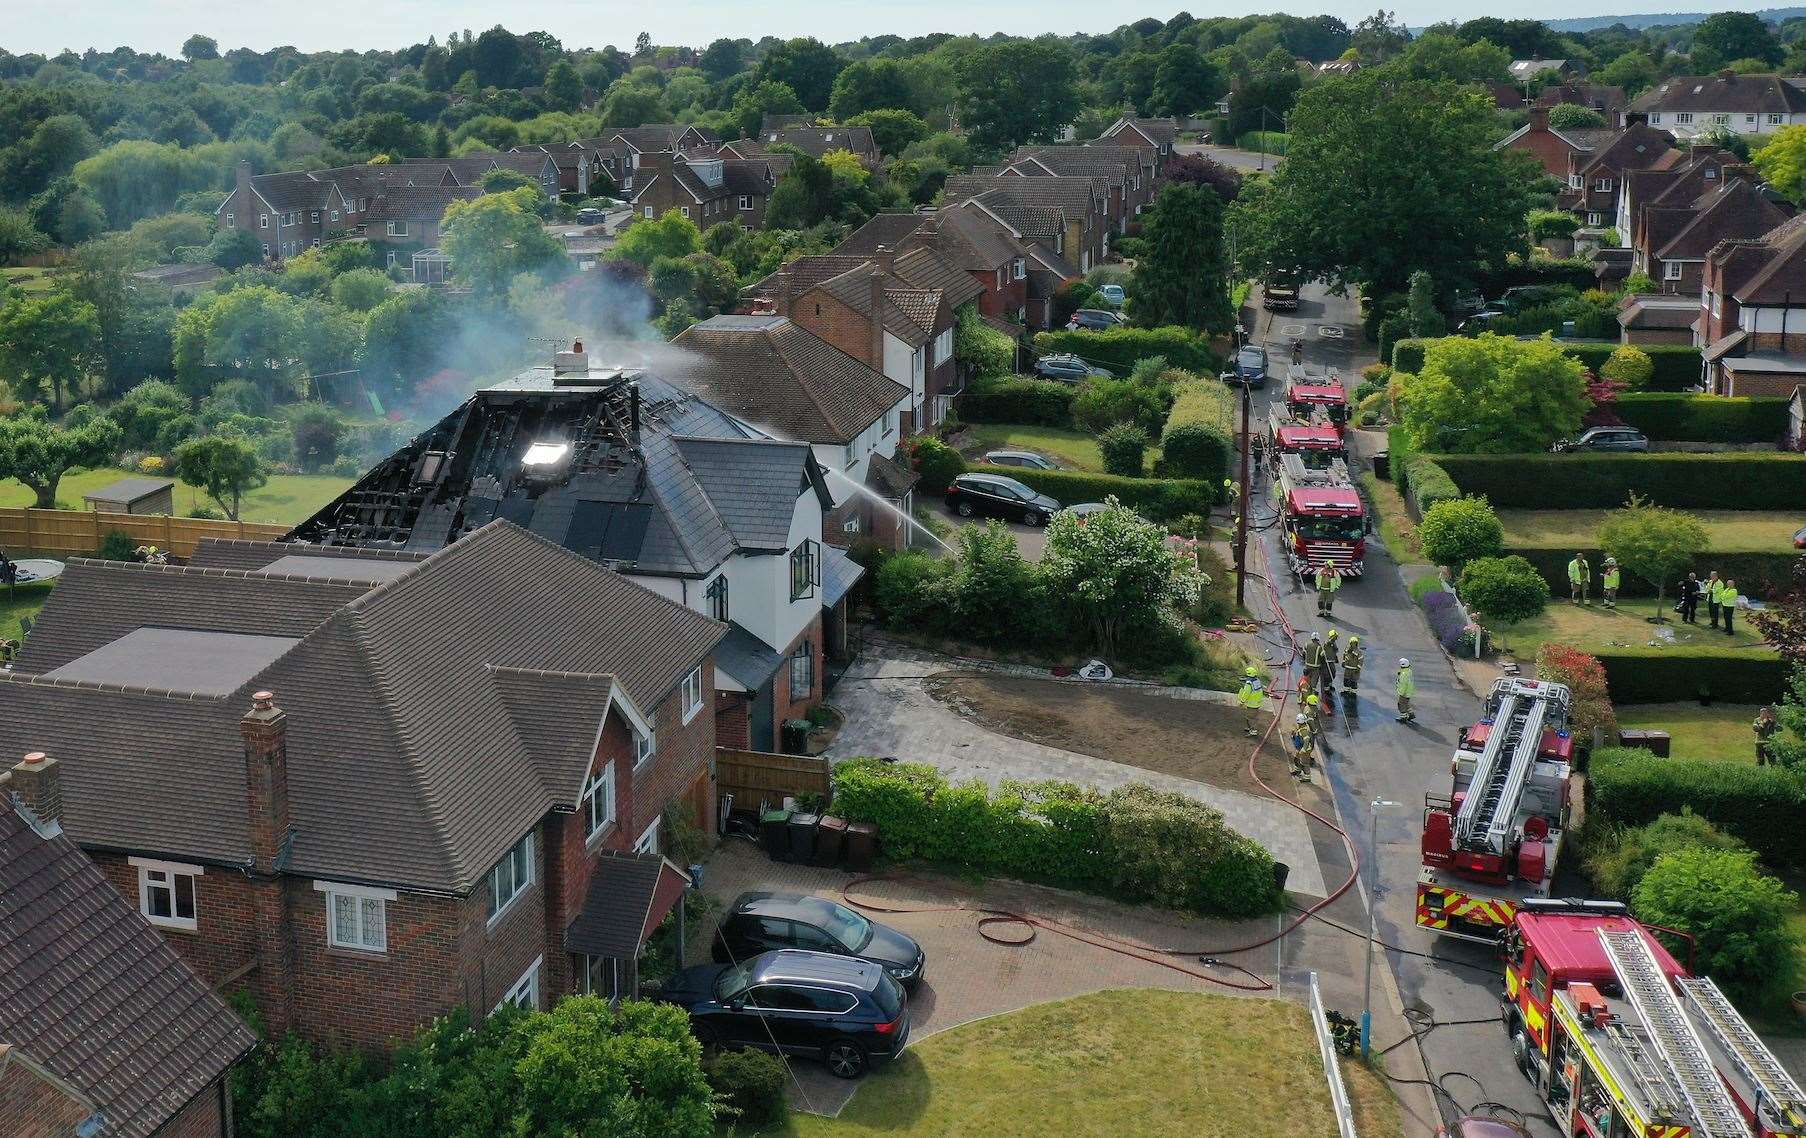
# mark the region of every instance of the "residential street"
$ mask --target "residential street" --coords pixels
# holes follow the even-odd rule
[[[1173,147],[1177,153],[1198,155],[1212,159],[1224,165],[1243,171],[1271,170],[1277,160],[1275,156],[1236,148],[1195,143],[1178,143]]]

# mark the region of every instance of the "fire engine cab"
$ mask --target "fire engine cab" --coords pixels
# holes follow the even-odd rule
[[[1305,465],[1320,470],[1327,469],[1334,463],[1345,461],[1347,454],[1344,440],[1339,430],[1323,416],[1301,419],[1292,416],[1276,404],[1270,411],[1268,439],[1272,453],[1277,457],[1292,455],[1299,457]]]
[[[1348,477],[1346,466],[1338,458],[1322,469],[1308,465],[1300,455],[1280,453],[1277,457],[1277,492],[1287,559],[1293,572],[1308,577],[1326,565],[1347,578],[1362,574],[1366,520],[1363,503]]]
[[[1620,902],[1541,899],[1525,900],[1505,937],[1506,963],[1503,1017],[1520,1067],[1532,1081],[1565,1135],[1610,1138],[1769,1138],[1806,1134],[1806,1095],[1710,979],[1692,976]]]
[[[1452,761],[1452,787],[1449,795],[1426,793],[1421,844],[1422,860],[1417,894],[1416,923],[1421,927],[1464,939],[1494,944],[1512,920],[1520,897],[1548,897],[1567,823],[1573,741],[1566,728],[1571,696],[1564,685],[1509,676],[1496,682],[1488,696],[1485,717],[1464,732]]]

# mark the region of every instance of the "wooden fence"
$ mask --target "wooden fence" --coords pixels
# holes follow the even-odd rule
[[[290,526],[109,512],[85,512],[28,508],[0,508],[0,548],[77,556],[92,555],[110,531],[124,532],[136,545],[154,545],[180,559],[188,558],[204,538],[252,539],[273,540],[285,534]]]
[[[815,793],[827,797],[830,789],[830,763],[824,757],[800,756],[717,748],[717,794],[734,796],[735,809],[757,810],[762,800],[777,805],[784,797]]]

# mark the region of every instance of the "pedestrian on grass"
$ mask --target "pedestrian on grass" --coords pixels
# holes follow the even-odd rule
[[[1696,616],[1702,593],[1702,584],[1698,579],[1696,573],[1689,572],[1681,587],[1680,603],[1677,608],[1684,623],[1696,624]]]
[[[1260,733],[1258,728],[1266,696],[1265,683],[1259,668],[1251,665],[1245,669],[1245,677],[1243,685],[1237,695],[1237,703],[1243,710],[1245,733],[1248,737],[1258,737]]]
[[[1341,586],[1341,576],[1339,570],[1332,566],[1326,564],[1318,568],[1315,579],[1317,593],[1318,615],[1326,619],[1331,619],[1335,593]]]
[[[1356,697],[1361,672],[1364,666],[1365,653],[1358,636],[1354,636],[1345,650],[1342,659],[1342,691],[1345,699],[1352,705]]]
[[[1773,763],[1771,740],[1780,728],[1772,706],[1763,706],[1758,713],[1752,725],[1756,740],[1755,746],[1757,766],[1766,766]]]
[[[1567,568],[1571,594],[1571,604],[1582,605],[1587,604],[1591,573],[1591,568],[1582,553],[1577,552]]]
[[[1415,693],[1415,686],[1410,661],[1406,658],[1399,658],[1395,682],[1395,689],[1397,701],[1397,722],[1408,723],[1415,721],[1415,715],[1412,709],[1411,700]]]
[[[1603,606],[1615,609],[1617,596],[1621,581],[1621,573],[1615,558],[1608,556],[1603,563],[1602,578]]]
[[[1722,584],[1719,600],[1724,623],[1724,630],[1727,636],[1734,635],[1734,615],[1739,596],[1735,583],[1727,577]]]
[[[1711,627],[1715,629],[1719,627],[1720,610],[1724,584],[1716,571],[1712,571],[1702,586],[1702,592],[1708,604],[1710,623]]]

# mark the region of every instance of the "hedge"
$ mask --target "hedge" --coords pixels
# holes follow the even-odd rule
[[[1776,703],[1786,689],[1790,666],[1774,652],[1761,648],[1717,648],[1688,645],[1672,647],[1633,646],[1600,648],[1592,651],[1606,668],[1612,701],[1619,705],[1694,701],[1704,695],[1717,702],[1748,704]]]
[[[1140,359],[1162,355],[1170,366],[1209,376],[1218,375],[1222,361],[1211,349],[1207,339],[1184,327],[1163,326],[1149,329],[1120,327],[1104,331],[1053,331],[1037,333],[1034,342],[1038,355],[1072,353],[1094,365],[1108,369],[1118,376],[1127,376]]]
[[[1266,850],[1228,827],[1220,811],[1178,794],[1131,783],[1105,794],[1062,782],[1007,783],[994,790],[976,780],[952,786],[933,766],[858,758],[840,764],[834,771],[834,810],[849,821],[875,823],[888,856],[903,860],[921,859],[967,872],[1084,890],[1127,902],[1146,902],[1211,916],[1243,918],[1274,912],[1284,900],[1277,865]]]
[[[1568,285],[1582,292],[1599,286],[1592,262],[1585,258],[1569,258],[1563,259],[1535,257],[1510,263],[1500,269],[1477,272],[1475,284],[1484,296],[1497,296],[1510,287],[1526,285]]]
[[[1789,399],[1782,397],[1725,397],[1690,393],[1642,392],[1624,394],[1609,408],[1628,425],[1636,428],[1653,440],[1722,443],[1774,443],[1787,435]]]
[[[1431,457],[1416,453],[1403,426],[1394,426],[1388,430],[1389,466],[1392,478],[1416,518],[1420,521],[1429,508],[1442,501],[1457,499],[1463,495],[1445,470]]]
[[[1110,495],[1152,520],[1168,521],[1190,514],[1208,515],[1218,496],[1219,483],[1188,479],[1134,478],[1067,470],[1044,470],[977,463],[968,467],[969,471],[1010,477],[1054,498],[1064,506],[1087,502],[1101,502]]]
[[[1186,383],[1180,389],[1169,413],[1161,437],[1162,454],[1154,473],[1163,477],[1194,478],[1217,484],[1224,478],[1236,453],[1232,433],[1237,400],[1227,387],[1215,379]]]
[[[1797,511],[1806,499],[1806,455],[1763,453],[1688,453],[1620,454],[1577,453],[1573,454],[1443,455],[1435,456],[1463,493],[1485,495],[1496,509],[1611,509],[1621,507],[1633,492],[1662,506],[1684,509],[1724,509]]]
[[[1681,392],[1700,383],[1700,349],[1691,345],[1637,345],[1650,356],[1654,370],[1647,390],[1653,392]],[[1597,371],[1621,344],[1605,341],[1583,342],[1558,342],[1564,354],[1579,360],[1585,367]],[[1426,345],[1432,341],[1424,339],[1402,339],[1393,348],[1391,362],[1395,370],[1416,375],[1422,368]]]
[[[1806,866],[1806,828],[1796,823],[1806,812],[1806,778],[1780,766],[1757,767],[1734,761],[1665,759],[1639,748],[1610,748],[1592,756],[1586,792],[1589,826],[1596,821],[1628,826],[1646,825],[1661,815],[1689,810],[1746,843],[1774,868]]]
[[[1740,593],[1755,597],[1775,596],[1787,592],[1797,553],[1752,551],[1722,552],[1709,551],[1696,559],[1690,568],[1703,581],[1712,570],[1738,584]],[[1554,546],[1519,546],[1508,543],[1504,553],[1522,556],[1532,564],[1549,583],[1554,595],[1566,597],[1568,588],[1566,567],[1576,549],[1572,545]],[[1654,597],[1656,588],[1635,575],[1625,571],[1620,595],[1626,597]],[[1590,544],[1580,548],[1588,553],[1597,579],[1604,553]],[[1667,583],[1666,596],[1671,603],[1677,599],[1677,579]]]
[[[998,422],[1041,425],[1064,428],[1071,427],[1071,404],[1077,390],[1076,386],[1055,381],[1031,379],[1022,376],[978,381],[957,398],[957,409],[961,420],[969,422]]]

